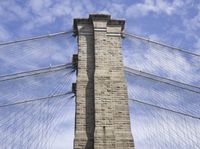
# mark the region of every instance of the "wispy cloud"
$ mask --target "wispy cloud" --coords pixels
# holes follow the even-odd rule
[[[88,13],[102,12],[111,13],[113,18],[127,18],[126,30],[142,35],[147,35],[155,40],[164,41],[178,45],[185,46],[190,45],[191,49],[194,48],[200,49],[199,24],[199,4],[192,0],[183,1],[179,0],[166,1],[162,0],[127,1],[117,0],[106,1],[76,0],[32,0],[24,2],[10,0],[8,1],[2,1],[0,5],[0,41],[8,40],[20,37],[28,36],[69,29],[72,25],[74,17],[88,17]],[[145,45],[140,42],[124,40],[124,51],[126,64],[130,66],[135,66],[141,70],[147,70],[152,73],[166,76],[173,79],[177,79],[189,83],[195,83],[199,85],[200,80],[199,71],[199,59],[183,55],[158,46],[147,44]],[[60,38],[56,40],[34,43],[29,43],[19,46],[8,46],[0,49],[1,74],[37,68],[43,66],[48,66],[51,64],[58,64],[71,62],[71,56],[76,50],[76,41],[68,40],[63,38],[61,42]],[[200,98],[192,98],[183,93],[157,86],[154,84],[143,83],[144,80],[134,82],[129,86],[134,92],[135,97],[143,97],[147,99],[157,99],[157,103],[165,98],[165,105],[178,105],[183,97],[193,101]],[[162,134],[159,122],[151,120],[142,121],[147,118],[140,115],[133,115],[132,119],[133,123],[133,134],[135,138],[139,143],[141,148],[150,148],[144,143],[146,139],[150,140],[152,136],[162,142],[170,137],[164,134],[162,139],[159,135],[151,134],[146,137],[146,130],[153,134],[154,127],[159,128],[158,133]],[[27,86],[35,85],[35,88],[27,87],[22,83],[13,84],[1,86],[1,97],[17,99],[24,93],[24,97],[35,96],[34,92],[39,92],[37,86],[42,86],[48,90],[50,82],[48,77],[46,86],[43,82],[34,79],[27,82]],[[52,148],[61,149],[68,148],[72,148],[73,132],[73,117],[64,121],[59,121],[57,125],[60,129],[55,131],[57,138]],[[17,93],[10,92],[11,86],[13,86],[13,90],[19,88],[24,88]],[[194,103],[184,104],[187,109],[193,109]],[[135,111],[135,113],[145,111],[145,107]],[[35,127],[33,135],[37,136],[38,131]],[[167,129],[166,123],[160,122],[163,127]],[[40,89],[40,94],[45,94],[46,91]],[[168,124],[173,125],[173,121],[169,120]],[[163,50],[163,52],[159,52],[155,50]],[[175,138],[177,143],[178,138],[177,135]],[[28,125],[28,120],[24,125]],[[71,113],[75,112],[72,108]],[[135,131],[139,134],[134,135]],[[142,84],[146,85],[146,89]],[[49,140],[53,141],[53,137]],[[52,76],[54,79],[56,76]]]
[[[6,30],[5,27],[4,27],[0,25],[0,42],[2,42],[10,39],[11,35],[9,32],[9,31]]]
[[[27,8],[25,7],[24,7],[15,1],[11,0],[12,1],[2,1],[0,7],[0,17],[2,22],[15,21],[19,20],[19,19],[23,20],[25,19],[29,19],[31,17],[29,12]]]
[[[151,43],[140,41],[136,39],[131,39],[133,40],[129,40],[129,44],[126,44],[126,47],[124,52],[125,64],[135,69],[155,74],[159,76],[161,76],[187,83],[192,84],[199,86],[200,78],[198,74],[199,74],[199,69],[200,65],[199,64],[200,62],[198,57],[182,53],[182,52],[178,51]]]
[[[163,13],[169,15],[171,15],[176,12],[178,8],[182,6],[184,4],[183,1],[179,0],[176,0],[172,2],[168,2],[163,0],[145,0],[144,3],[142,3],[134,4],[128,7],[126,11],[126,15],[129,17],[140,17],[148,15],[151,13],[157,13],[155,14]]]

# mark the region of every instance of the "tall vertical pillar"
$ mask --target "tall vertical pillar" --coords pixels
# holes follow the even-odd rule
[[[133,149],[134,145],[130,125],[130,119],[128,105],[128,101],[127,88],[125,80],[121,42],[122,32],[124,28],[125,21],[121,20],[111,19],[110,15],[100,14],[91,14],[88,19],[80,18],[74,20],[74,30],[76,35],[78,35],[78,64],[76,102],[75,138],[74,143],[74,149]]]

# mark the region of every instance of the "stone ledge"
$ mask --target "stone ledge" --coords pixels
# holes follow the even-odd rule
[[[77,25],[80,24],[86,24],[91,25],[93,21],[107,21],[107,25],[110,26],[121,26],[121,30],[124,30],[125,22],[125,20],[123,19],[111,19],[111,15],[109,14],[99,14],[93,13],[95,14],[89,14],[89,18],[76,18],[74,19],[73,28],[73,32],[75,37],[78,33],[78,30]]]

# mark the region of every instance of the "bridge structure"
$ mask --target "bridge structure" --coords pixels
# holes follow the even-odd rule
[[[59,148],[60,139],[68,141],[66,148],[70,148],[80,149],[84,148],[91,149],[127,149],[131,148],[142,149],[174,149],[178,148],[186,149],[190,148],[195,149],[199,149],[200,129],[200,79],[199,75],[200,71],[200,54],[179,48],[130,33],[124,32],[125,20],[121,19],[112,19],[110,15],[102,14],[92,14],[87,18],[80,18],[74,19],[74,27],[71,31],[60,32],[13,41],[0,43],[0,118],[0,148],[5,149],[44,149]],[[77,47],[74,39],[77,39]],[[67,140],[67,134],[71,137]]]

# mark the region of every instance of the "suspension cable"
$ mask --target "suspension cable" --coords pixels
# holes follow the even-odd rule
[[[67,92],[65,93],[59,94],[50,96],[42,97],[34,99],[25,100],[11,103],[2,105],[0,105],[0,108],[8,107],[11,106],[24,104],[28,103],[33,102],[44,100],[47,100],[52,99],[58,97],[65,96],[73,93],[71,92]]]
[[[146,105],[160,109],[174,113],[185,116],[196,119],[200,120],[200,117],[196,116],[181,112],[170,109],[163,107],[153,104],[141,101],[142,100],[133,99],[129,99],[129,100],[142,104]]]
[[[69,31],[62,32],[58,32],[52,33],[46,35],[36,36],[29,38],[23,39],[12,41],[1,43],[0,42],[0,46],[12,44],[23,42],[36,40],[40,39],[49,38],[61,35],[72,33],[72,30]]]
[[[130,74],[132,74],[143,77],[156,81],[157,81],[170,85],[180,88],[191,91],[192,92],[194,92],[200,94],[200,88],[199,86],[195,86],[188,84],[184,83],[174,80],[162,77],[152,74],[137,70],[129,67],[125,67],[125,71]],[[198,90],[194,90],[195,87]],[[191,89],[192,88],[194,89]]]
[[[5,81],[16,79],[25,77],[37,75],[45,73],[54,72],[62,70],[69,68],[73,68],[72,64],[70,63],[67,64],[54,66],[52,66],[40,69],[33,70],[24,72],[21,72],[13,74],[6,75],[2,76],[0,76],[0,82]]]
[[[164,47],[171,48],[169,49],[180,51],[191,55],[200,57],[200,54],[195,53],[191,52],[188,51],[174,46],[172,46],[168,44],[163,43],[156,41],[153,40],[148,38],[133,34],[128,33],[124,32],[126,33],[122,33],[126,36],[127,36],[141,40],[153,43]]]

